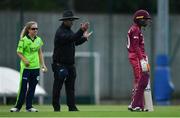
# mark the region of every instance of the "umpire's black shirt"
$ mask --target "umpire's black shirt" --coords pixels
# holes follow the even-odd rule
[[[54,44],[53,61],[53,63],[63,64],[68,65],[72,65],[76,62],[74,61],[75,59],[75,46],[78,45],[79,45],[83,43],[88,40],[86,38],[82,37],[84,32],[82,29],[80,29],[75,33],[70,29],[72,28],[65,26],[62,22],[62,24],[57,30],[55,35]]]

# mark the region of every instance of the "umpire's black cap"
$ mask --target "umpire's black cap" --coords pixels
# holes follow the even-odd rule
[[[76,16],[75,17],[72,11],[71,10],[67,10],[63,12],[62,18],[59,19],[59,21],[60,21],[69,20],[67,19],[76,20],[80,18]]]

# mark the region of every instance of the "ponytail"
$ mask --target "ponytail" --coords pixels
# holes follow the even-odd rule
[[[27,29],[26,31],[27,27],[25,25],[21,32],[20,37],[21,40],[25,35],[27,31]]]

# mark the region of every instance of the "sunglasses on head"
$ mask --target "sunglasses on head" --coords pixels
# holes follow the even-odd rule
[[[31,28],[31,30],[38,30],[38,28]]]

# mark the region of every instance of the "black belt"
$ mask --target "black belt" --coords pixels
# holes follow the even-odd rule
[[[74,64],[68,64],[56,63],[52,63],[58,66],[74,66]]]

